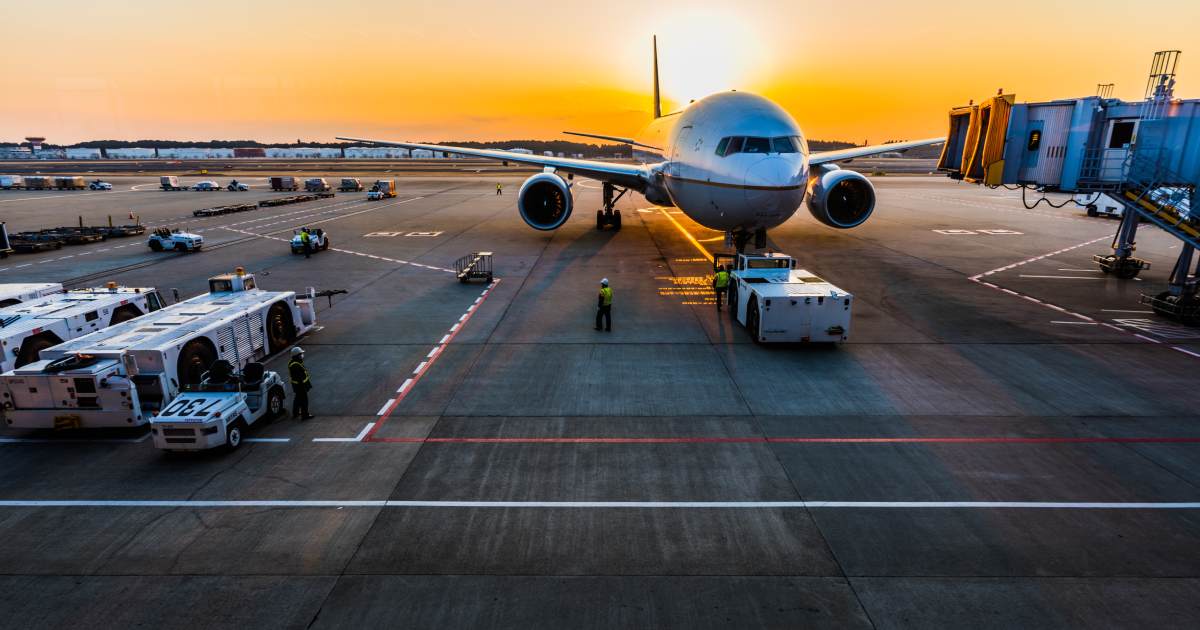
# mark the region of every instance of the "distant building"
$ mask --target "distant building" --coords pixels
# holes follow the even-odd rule
[[[97,148],[66,148],[66,159],[80,159],[89,160],[102,159],[101,150]]]
[[[0,147],[0,159],[8,160],[19,159],[31,159],[34,157],[30,148],[27,147],[11,146],[9,147]]]
[[[131,159],[135,160],[142,159],[153,159],[157,156],[154,148],[146,148],[128,147],[126,148],[110,148],[105,151],[109,159]]]
[[[507,151],[514,153],[532,155],[533,151],[528,149],[522,148],[511,148]]]

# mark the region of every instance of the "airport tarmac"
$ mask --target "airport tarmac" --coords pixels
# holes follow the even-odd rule
[[[1200,427],[1193,375],[1200,364],[1200,331],[1166,322],[1138,303],[1137,295],[1165,284],[1179,243],[1151,227],[1139,232],[1138,254],[1154,265],[1135,281],[1101,275],[1090,256],[1105,252],[1117,222],[1086,217],[1081,208],[1022,207],[1019,191],[991,190],[932,177],[876,177],[877,213],[861,228],[842,232],[821,226],[803,211],[771,234],[773,244],[857,299],[849,342],[837,347],[758,346],[713,305],[708,255],[723,248],[722,236],[635,195],[622,201],[622,231],[595,230],[600,184],[577,179],[575,216],[555,233],[526,228],[514,208],[521,178],[468,177],[403,176],[396,199],[368,203],[363,193],[206,219],[192,218],[195,208],[273,196],[260,186],[248,193],[159,192],[156,177],[113,177],[114,192],[0,192],[0,214],[13,231],[139,215],[144,223],[203,232],[208,252],[153,254],[138,237],[0,260],[3,281],[97,285],[109,280],[197,295],[210,275],[245,266],[265,289],[346,289],[349,294],[318,303],[319,330],[301,340],[313,378],[312,421],[276,420],[235,453],[165,458],[142,433],[71,434],[0,431],[0,610],[12,627],[343,627],[348,626],[767,627],[1194,627],[1200,616]],[[463,285],[448,271],[459,256],[483,250],[495,252],[495,283]],[[300,224],[328,229],[333,247],[305,261],[283,243]],[[613,333],[594,332],[595,292],[602,276],[615,288]]]

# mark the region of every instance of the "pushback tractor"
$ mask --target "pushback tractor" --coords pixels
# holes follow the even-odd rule
[[[204,373],[220,358],[238,369],[284,350],[315,325],[315,309],[311,297],[300,298],[292,291],[266,291],[256,288],[254,276],[239,269],[237,273],[220,275],[209,279],[209,292],[146,315],[41,351],[41,360],[0,375],[0,393],[8,426],[31,429],[121,427],[142,426],[179,396],[184,386],[201,383]]]
[[[796,261],[789,256],[777,253],[760,254],[716,254],[713,269],[725,264],[730,274],[729,299],[731,316],[745,327],[756,342],[842,343],[849,337],[852,295],[806,270],[796,268]]]
[[[282,414],[284,410],[285,391],[283,381],[277,373],[265,370],[263,364],[258,362],[247,363],[238,374],[229,361],[217,360],[198,385],[184,385],[184,391],[151,420],[151,432],[155,447],[168,451],[204,450],[221,447],[232,450],[240,446],[249,428],[266,423]]]

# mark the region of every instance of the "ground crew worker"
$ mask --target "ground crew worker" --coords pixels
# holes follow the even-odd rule
[[[496,195],[499,196],[502,194],[502,187],[501,183],[497,183],[496,186]]]
[[[598,311],[596,317],[595,330],[599,331],[602,330],[601,325],[602,319],[605,325],[604,330],[611,333],[611,309],[613,298],[613,292],[609,285],[608,278],[601,279],[601,286],[598,297]]]
[[[718,310],[721,310],[724,301],[728,290],[730,276],[725,266],[721,265],[718,269],[714,277],[713,284],[714,291],[716,295],[716,305]]]
[[[291,352],[291,359],[288,365],[293,392],[293,418],[305,420],[315,417],[309,413],[308,402],[308,393],[312,386],[309,373],[303,363],[304,353],[303,349],[299,347],[292,347]]]
[[[304,253],[306,259],[311,257],[311,236],[306,227],[302,227],[300,232],[300,236]]]

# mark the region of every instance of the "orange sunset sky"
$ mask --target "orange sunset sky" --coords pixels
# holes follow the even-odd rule
[[[691,2],[608,0],[602,2],[309,0],[105,1],[66,0],[48,8],[42,25],[6,29],[0,72],[5,78],[0,106],[0,141],[41,134],[53,143],[112,138],[307,140],[328,141],[338,134],[410,140],[554,139],[564,129],[633,136],[650,117],[650,35],[658,34],[663,91],[670,107],[718,90],[734,88],[765,94],[792,112],[810,138],[881,141],[943,134],[946,108],[993,94],[999,86],[1025,100],[1091,95],[1099,82],[1115,82],[1117,97],[1140,100],[1153,50],[1183,48],[1177,96],[1200,96],[1200,45],[1200,1],[1139,3],[1108,0],[1008,0],[1004,2]]]

